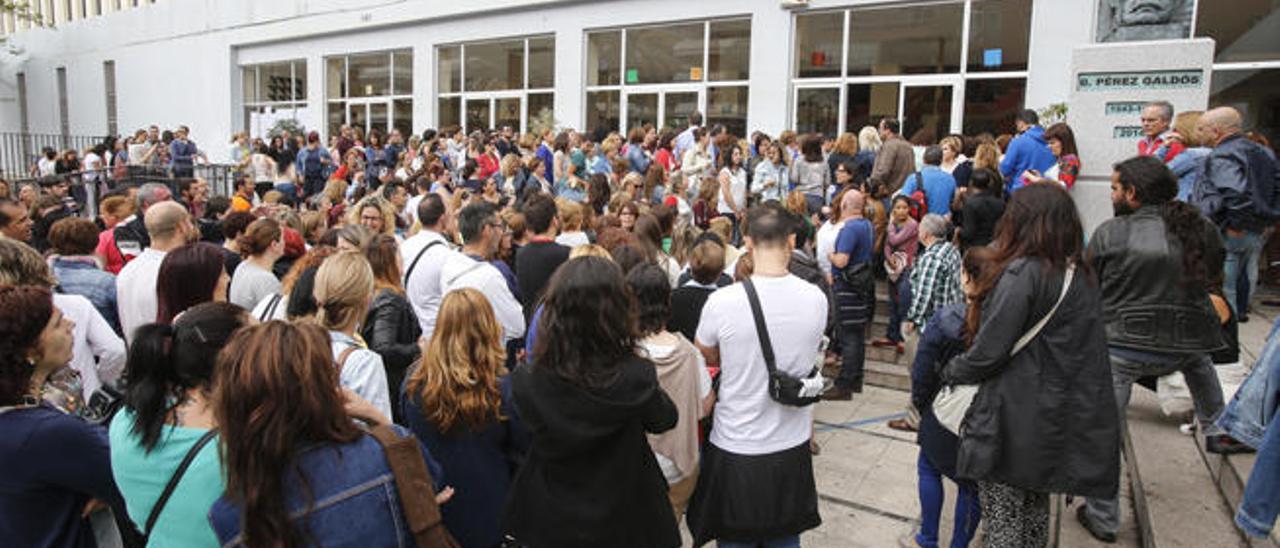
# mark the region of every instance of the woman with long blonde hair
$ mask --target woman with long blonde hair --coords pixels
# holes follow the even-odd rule
[[[502,540],[501,514],[514,470],[528,443],[528,435],[518,417],[512,398],[506,369],[501,327],[484,295],[476,289],[464,288],[447,293],[441,304],[436,328],[419,364],[406,383],[402,401],[406,424],[448,471],[450,484],[457,489],[457,494],[442,510],[444,525],[463,546],[497,546]]]
[[[381,355],[367,348],[366,344],[355,337],[360,325],[366,318],[374,288],[374,275],[369,263],[360,252],[342,251],[326,259],[316,273],[313,294],[317,306],[316,321],[329,332],[332,354],[339,371],[341,384],[374,405],[388,417],[392,415],[386,372]]]

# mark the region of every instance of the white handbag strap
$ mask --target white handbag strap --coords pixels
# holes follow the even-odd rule
[[[1053,316],[1068,292],[1074,277],[1076,268],[1074,264],[1069,264],[1066,269],[1062,287],[1058,299],[1048,313],[1043,317],[1024,334],[1021,338],[1017,340],[1013,348],[1010,353],[1011,357],[1017,354],[1035,338]]]

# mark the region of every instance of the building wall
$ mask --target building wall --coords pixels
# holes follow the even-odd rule
[[[26,72],[30,131],[57,134],[59,126],[55,70],[67,66],[71,134],[101,134],[107,131],[102,61],[115,60],[120,132],[155,124],[165,127],[189,124],[194,138],[217,160],[228,136],[242,125],[240,65],[299,58],[307,59],[308,128],[325,127],[324,58],[329,55],[409,47],[414,51],[414,128],[434,126],[435,48],[438,44],[552,33],[556,38],[556,119],[562,125],[583,127],[585,32],[591,29],[748,15],[753,19],[748,127],[776,134],[791,125],[792,13],[775,0],[596,0],[470,0],[466,2],[363,0],[191,0],[166,2],[59,25],[55,30],[28,30],[11,37],[12,44],[24,52],[17,56],[0,53],[0,131],[18,130],[15,74]],[[1028,107],[1038,108],[1067,99],[1071,46],[1089,42],[1094,0],[1034,0],[1027,96]],[[812,0],[809,11],[885,2],[866,0]]]

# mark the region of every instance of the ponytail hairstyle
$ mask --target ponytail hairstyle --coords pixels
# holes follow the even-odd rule
[[[217,354],[234,332],[249,323],[250,318],[246,311],[234,304],[223,302],[208,302],[191,307],[172,323],[155,323],[143,325],[136,330],[129,352],[124,374],[128,382],[122,403],[134,414],[131,433],[139,438],[145,451],[150,452],[158,442],[170,411],[181,404],[187,390],[194,388],[208,391]]]
[[[283,232],[280,222],[266,216],[252,222],[237,239],[237,245],[240,252],[245,258],[261,255],[267,252],[272,244],[281,240]]]
[[[228,499],[243,508],[242,532],[245,546],[298,547],[308,543],[301,532],[290,521],[282,477],[297,473],[304,493],[310,492],[308,476],[294,465],[300,449],[317,444],[329,445],[350,443],[362,435],[346,411],[327,332],[310,322],[292,324],[278,320],[243,328],[233,335],[217,359],[213,374],[212,411],[221,431],[220,446]]]
[[[374,287],[374,275],[369,263],[359,251],[344,251],[331,256],[322,263],[316,274],[313,292],[318,310],[316,317],[320,324],[327,329],[336,331],[353,325],[365,316]]]

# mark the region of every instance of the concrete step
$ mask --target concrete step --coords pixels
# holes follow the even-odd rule
[[[1135,514],[1144,548],[1242,548],[1248,545],[1232,521],[1232,510],[1218,493],[1218,488],[1197,448],[1197,438],[1179,433],[1177,419],[1162,415],[1156,394],[1135,386],[1128,411],[1127,430],[1124,458],[1132,481]]]
[[[864,366],[864,382],[869,385],[905,391],[911,391],[911,381],[909,369],[901,365],[876,361],[868,359]]]
[[[1204,447],[1204,438],[1197,432],[1196,439],[1196,446],[1227,507],[1233,512],[1239,508],[1244,496],[1244,489],[1256,460],[1256,454],[1221,455],[1205,452]],[[1252,548],[1280,548],[1276,533],[1280,531],[1274,531],[1272,537],[1265,539],[1245,538]]]
[[[1142,546],[1137,524],[1134,518],[1132,490],[1127,470],[1122,466],[1120,481],[1120,493],[1122,516],[1121,527],[1114,544],[1108,544],[1097,540],[1088,533],[1076,518],[1077,509],[1084,504],[1084,500],[1078,497],[1071,501],[1066,495],[1054,495],[1051,500],[1051,547],[1072,548],[1137,548]]]

